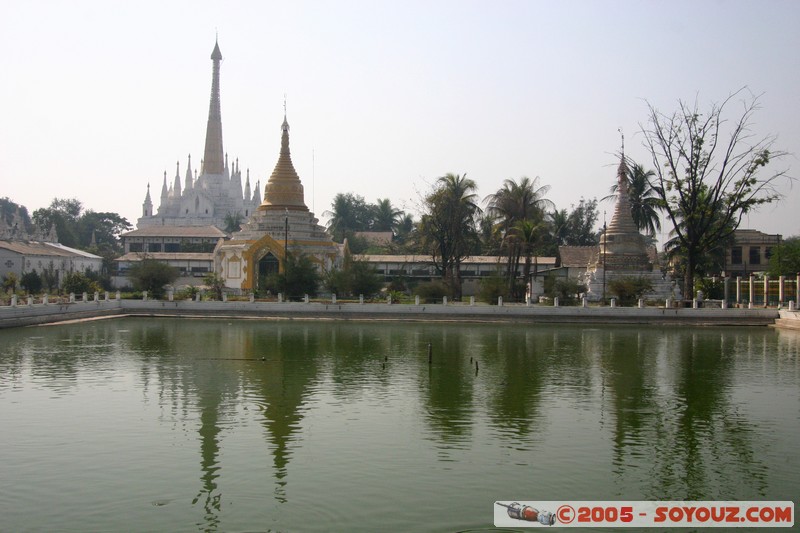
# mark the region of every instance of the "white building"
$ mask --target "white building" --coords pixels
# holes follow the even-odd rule
[[[216,42],[211,58],[213,63],[211,97],[207,127],[204,157],[201,161],[199,175],[193,171],[190,154],[184,177],[182,181],[179,162],[173,182],[169,184],[165,171],[158,208],[154,210],[149,183],[143,205],[142,214],[137,223],[138,228],[153,226],[215,226],[223,230],[226,225],[226,217],[239,217],[246,220],[261,203],[260,183],[251,191],[249,169],[246,173],[244,191],[242,185],[242,173],[237,159],[231,166],[223,149],[220,99],[220,63],[223,58]]]
[[[41,275],[46,271],[56,276],[60,288],[64,275],[74,272],[83,273],[87,271],[100,272],[103,259],[96,255],[52,242],[0,240],[0,276],[4,276],[9,273],[14,273],[19,280],[24,274],[34,271]]]

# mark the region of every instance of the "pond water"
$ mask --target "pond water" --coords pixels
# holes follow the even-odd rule
[[[793,500],[800,490],[800,334],[761,328],[664,328],[234,320],[124,319],[0,331],[0,531],[454,531],[491,529],[495,500]]]

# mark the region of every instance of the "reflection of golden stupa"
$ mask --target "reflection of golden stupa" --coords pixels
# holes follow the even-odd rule
[[[287,253],[305,255],[311,258],[321,270],[329,270],[334,266],[338,266],[343,258],[344,247],[333,242],[329,235],[306,205],[304,201],[304,188],[292,162],[289,146],[289,125],[285,114],[282,125],[281,148],[278,160],[265,188],[264,200],[242,227],[241,231],[234,233],[229,241],[220,242],[215,251],[215,270],[225,281],[227,287],[244,291],[256,291],[260,281],[271,274],[283,271]]]

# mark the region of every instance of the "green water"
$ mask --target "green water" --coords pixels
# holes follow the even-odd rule
[[[158,319],[115,319],[77,324],[0,331],[0,531],[447,531],[491,529],[496,500],[795,500],[800,488],[800,334],[760,328],[717,329],[372,323]]]

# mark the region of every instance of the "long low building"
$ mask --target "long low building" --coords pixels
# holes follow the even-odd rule
[[[403,278],[414,281],[423,282],[441,278],[434,265],[433,257],[429,255],[380,255],[365,254],[353,256],[357,260],[364,261],[371,265],[384,277],[384,281],[390,281],[396,278]],[[496,273],[505,272],[507,257],[501,256],[468,256],[461,261],[460,271],[463,285],[462,291],[465,296],[474,295],[478,293],[480,280]],[[537,272],[546,271],[552,269],[557,265],[557,257],[534,257],[530,272],[534,296],[541,293],[541,276],[537,276]],[[517,268],[520,276],[524,273],[524,259]]]
[[[40,275],[47,272],[56,277],[59,287],[65,274],[73,272],[84,272],[89,271],[100,272],[103,260],[100,256],[52,242],[16,240],[0,240],[0,277],[13,272],[19,280],[26,273],[35,271]]]

